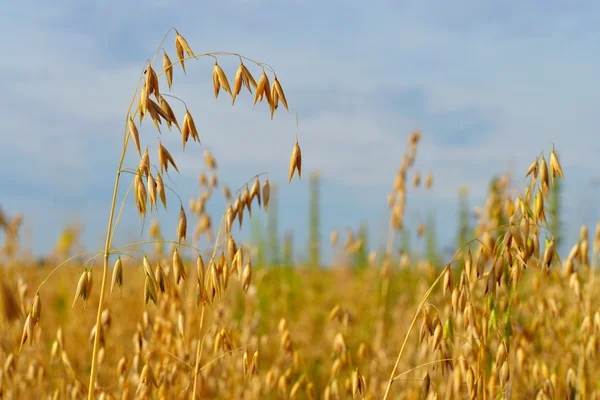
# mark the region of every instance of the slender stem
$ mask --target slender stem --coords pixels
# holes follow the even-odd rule
[[[102,280],[96,322],[96,332],[99,332],[101,322],[102,306],[105,294],[106,285],[108,274],[108,265],[110,253],[111,235],[111,231],[117,198],[120,176],[120,170],[126,151],[126,146],[124,148],[115,182],[107,232],[107,236],[104,253],[104,260]],[[88,400],[92,400],[94,397],[94,389],[97,372],[97,360],[99,348],[99,344],[100,334],[95,334],[92,358],[92,363],[88,391]]]
[[[196,361],[194,375],[194,379],[193,394],[192,399],[196,399],[198,380],[199,374],[203,340],[205,338],[201,334],[203,327],[205,307],[203,303],[201,314],[199,328],[199,335],[196,354]]]
[[[437,278],[427,291],[425,295],[421,301],[409,328],[397,358],[393,369],[389,379],[383,399],[384,400],[388,398],[391,388],[393,382],[400,362],[408,341],[409,336],[413,329],[423,307],[425,303],[433,291],[434,288],[450,267],[449,264]]]

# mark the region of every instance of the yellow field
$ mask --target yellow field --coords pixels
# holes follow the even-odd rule
[[[508,176],[493,180],[485,203],[476,210],[477,222],[452,259],[411,259],[411,253],[396,248],[396,236],[405,232],[405,207],[412,187],[432,188],[434,177],[413,171],[420,131],[411,133],[389,196],[389,230],[386,250],[368,254],[360,233],[348,231],[344,243],[334,231],[329,241],[349,258],[361,255],[362,262],[324,269],[311,264],[277,267],[259,264],[259,247],[244,245],[237,239],[238,229],[255,209],[267,211],[274,198],[268,178],[258,174],[235,192],[217,181],[217,162],[208,150],[204,151],[205,170],[200,173],[201,193],[197,199],[178,199],[161,178],[168,172],[176,179],[178,149],[156,144],[154,127],[181,134],[183,148],[201,140],[188,106],[174,112],[169,103],[175,97],[161,93],[178,83],[172,72],[201,58],[213,60],[214,97],[228,101],[249,93],[270,117],[288,108],[284,86],[270,66],[232,53],[196,54],[178,31],[169,30],[175,49],[157,51],[155,63],[146,63],[124,124],[123,142],[111,207],[107,215],[109,229],[99,265],[91,269],[83,257],[70,260],[79,231],[66,231],[43,266],[18,256],[20,217],[0,214],[1,239],[0,398],[13,399],[147,399],[211,398],[228,399],[494,399],[499,398],[600,399],[600,365],[596,362],[600,333],[600,300],[595,286],[600,237],[600,224],[594,230],[582,225],[579,240],[566,244],[570,253],[558,255],[556,196],[564,176],[556,151],[542,152],[521,175],[529,178],[525,188],[513,188]],[[113,238],[122,214],[136,212],[148,222],[152,250],[144,254],[138,242],[115,249]],[[168,204],[177,214],[177,237],[164,237],[151,215]],[[288,184],[303,175],[301,132],[291,144]],[[224,215],[209,215],[205,205],[218,189],[228,202]],[[228,77],[216,61],[224,57],[240,58],[240,67]],[[199,236],[207,236],[214,250],[204,253],[194,247]],[[126,155],[140,161],[136,169],[124,167]],[[425,224],[418,224],[417,235],[427,235]],[[158,153],[148,153],[148,141]]]

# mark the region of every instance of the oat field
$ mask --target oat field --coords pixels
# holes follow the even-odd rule
[[[447,399],[600,399],[600,364],[596,361],[600,334],[600,297],[595,285],[600,244],[600,227],[581,226],[579,241],[566,244],[570,252],[559,256],[552,224],[551,198],[570,171],[563,171],[556,148],[542,148],[527,171],[516,171],[520,178],[527,177],[527,185],[516,189],[509,174],[491,183],[486,202],[477,208],[477,224],[452,257],[435,259],[414,256],[395,244],[405,228],[405,210],[413,188],[435,186],[435,177],[414,169],[420,139],[428,132],[406,132],[406,147],[397,159],[399,167],[388,198],[389,220],[387,248],[365,254],[365,245],[359,232],[336,230],[318,245],[334,247],[348,263],[322,269],[310,263],[273,265],[260,261],[261,247],[240,241],[238,233],[253,212],[268,212],[273,191],[267,175],[254,175],[240,188],[230,188],[218,179],[218,160],[200,145],[211,140],[196,128],[193,111],[177,94],[177,78],[191,62],[212,62],[214,92],[204,94],[234,105],[238,96],[251,96],[254,107],[271,119],[279,113],[295,118],[285,91],[285,77],[278,77],[275,66],[235,53],[201,53],[175,29],[170,30],[143,67],[129,109],[124,111],[123,139],[110,210],[106,210],[107,228],[105,246],[97,252],[70,254],[59,248],[41,262],[18,257],[19,229],[23,216],[0,213],[0,399]],[[178,178],[178,153],[195,145],[204,157],[198,172],[201,192],[193,199],[180,198],[169,182]],[[149,228],[144,240],[117,247],[113,243],[122,213],[136,213]],[[300,124],[288,147],[271,149],[289,154],[288,185],[305,178],[310,167],[302,163],[302,132]],[[159,209],[177,210],[177,232],[166,232],[154,218]],[[228,200],[223,214],[209,215],[205,204],[218,195]],[[181,136],[181,148],[168,148],[159,140],[161,130]],[[225,58],[240,59],[237,71],[224,71],[218,62]],[[195,247],[200,237],[212,243],[209,249]],[[137,160],[137,168],[126,167],[126,156]],[[418,225],[418,235],[427,234],[427,226]]]

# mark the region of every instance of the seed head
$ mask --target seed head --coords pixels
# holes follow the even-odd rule
[[[184,210],[182,204],[181,206],[179,216],[178,229],[177,233],[178,237],[178,241],[180,245],[182,240],[186,240],[187,236],[187,221],[186,214]]]
[[[134,121],[132,117],[130,117],[128,122],[129,134],[132,138],[139,154],[141,157],[141,151],[139,139],[139,133]]]
[[[298,172],[298,178],[301,179],[301,151],[300,147],[298,143],[298,138],[296,138],[296,142],[293,149],[289,165],[289,169],[288,184],[291,183],[292,178],[296,169]]]
[[[268,208],[270,196],[270,186],[268,178],[267,178],[263,184],[262,191],[263,202],[265,211],[268,211]]]

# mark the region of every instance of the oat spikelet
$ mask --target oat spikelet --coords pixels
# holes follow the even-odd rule
[[[179,131],[181,131],[181,129],[179,125],[176,117],[172,109],[169,104],[164,98],[163,96],[160,96],[160,107],[165,116],[168,116],[165,119],[170,130],[172,124],[175,124]]]
[[[532,174],[532,179],[537,179],[539,168],[539,160],[537,156],[535,160],[531,165],[530,165],[527,171],[526,176],[526,177]]]
[[[178,248],[175,248],[173,254],[172,260],[173,264],[173,271],[176,284],[179,284],[180,281],[186,279],[186,273],[184,267],[183,262],[177,249]]]
[[[547,164],[543,155],[540,164],[540,178],[542,186],[542,190],[544,194],[547,194],[547,192],[549,188],[549,178]]]
[[[175,169],[179,174],[179,172],[178,168],[173,158],[168,151],[162,144],[159,140],[158,154],[159,162],[159,166],[162,174],[166,169],[168,172],[168,164],[170,163]]]
[[[183,142],[183,148],[185,151],[185,147],[190,135],[195,141],[200,142],[200,139],[193,119],[191,114],[186,107],[186,112],[184,117],[183,124],[182,136]]]
[[[178,227],[177,236],[178,234],[178,241],[181,245],[181,241],[187,239],[187,220],[185,211],[182,205],[181,205],[180,209]]]
[[[270,108],[271,120],[273,119],[274,115],[274,113],[278,107],[279,99],[278,93],[276,90],[275,86],[275,82],[274,81],[271,87],[271,99]]]
[[[84,271],[80,277],[76,290],[76,292],[72,306],[73,308],[78,298],[81,297],[85,300],[87,299],[88,294],[87,290],[88,282],[88,276],[87,271]]]
[[[191,49],[187,42],[183,36],[182,37],[176,29],[176,48],[177,54],[184,72],[185,74],[184,56],[184,52],[187,53],[190,57],[194,56],[194,54]]]
[[[244,268],[242,282],[242,289],[244,293],[246,293],[251,283],[252,271],[251,261],[249,259]]]
[[[215,60],[215,62],[213,69],[213,80],[215,95],[216,99],[218,97],[219,90],[221,86],[227,92],[231,94],[231,90],[226,76],[224,72]]]
[[[158,78],[151,64],[147,67],[146,74],[146,82],[148,95],[153,94],[154,94],[157,99],[160,94],[159,89],[159,85]]]
[[[142,123],[143,118],[148,110],[149,93],[148,92],[147,82],[145,81],[140,91],[139,108],[140,108],[139,121],[141,125],[141,121]]]
[[[257,83],[250,72],[246,67],[246,66],[242,64],[243,76],[242,74],[243,83],[247,88],[251,95],[252,94],[252,90],[251,86],[255,88],[256,90],[257,86]]]
[[[30,313],[34,324],[36,324],[40,321],[42,307],[39,292],[35,294],[34,300],[31,309]]]
[[[250,193],[250,203],[256,196],[259,207],[261,206],[261,196],[260,183],[258,178],[257,177],[253,184]]]
[[[24,326],[20,344],[20,351],[22,347],[27,341],[29,338],[30,344],[33,342],[33,334],[34,324],[33,319],[31,316],[31,314],[27,314],[27,315]]]
[[[240,93],[241,89],[244,79],[244,67],[242,62],[240,58],[240,66],[239,66],[234,79],[234,85],[232,95],[232,105],[234,104],[237,96]]]
[[[151,173],[150,173],[147,178],[148,182],[148,194],[150,198],[150,210],[152,211],[153,207],[157,207],[157,187],[156,182]]]
[[[288,112],[289,112],[289,110],[286,98],[280,83],[277,78],[277,76],[275,76],[273,85],[279,99],[282,103]]]
[[[555,177],[557,174],[560,178],[564,179],[564,175],[560,164],[555,152],[554,147],[553,148],[550,157],[550,168],[551,172],[552,184],[554,187],[555,183]]]
[[[262,195],[264,207],[264,211],[268,211],[268,208],[270,196],[270,186],[268,178],[267,178],[263,184],[262,191]]]
[[[117,285],[121,288],[122,288],[123,280],[123,269],[122,262],[120,256],[119,256],[114,265],[111,283],[111,295],[115,285]]]
[[[267,75],[264,70],[258,82],[256,87],[256,91],[253,105],[255,105],[258,100],[262,101],[263,97],[266,97],[269,105],[273,104],[272,103],[270,87],[270,83]]]
[[[157,173],[156,179],[155,179],[157,187],[157,193],[161,200],[166,211],[167,208],[166,203],[166,196],[164,184],[162,177],[160,173]]]
[[[290,160],[289,169],[288,184],[291,183],[292,178],[294,174],[294,171],[298,170],[298,178],[301,179],[301,150],[300,148],[297,137]]]
[[[163,67],[167,81],[170,91],[172,87],[173,73],[172,63],[166,52],[166,51],[163,50],[164,54],[163,55]]]
[[[166,289],[166,275],[163,269],[160,265],[158,262],[155,271],[155,280],[157,284],[159,290],[163,293],[165,293]]]
[[[139,139],[139,133],[134,121],[132,117],[130,117],[128,122],[129,130],[129,134],[132,138],[134,142],[138,152],[141,158],[141,149]]]

